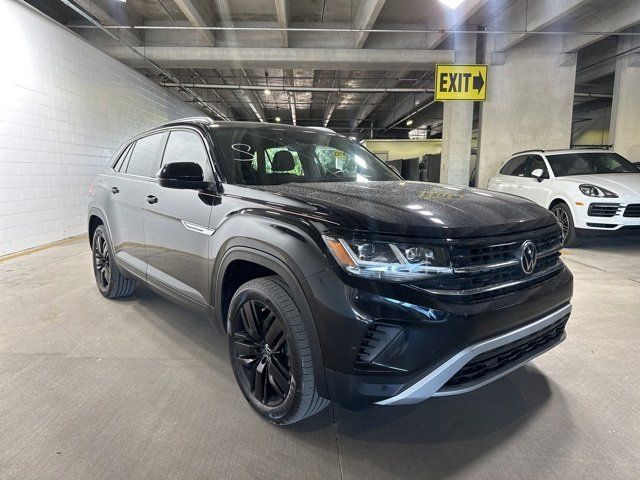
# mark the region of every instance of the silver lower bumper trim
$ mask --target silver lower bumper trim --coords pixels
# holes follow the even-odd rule
[[[474,383],[457,388],[441,389],[461,368],[479,354],[498,348],[533,334],[551,325],[571,313],[572,305],[568,304],[538,320],[506,333],[473,345],[464,349],[451,357],[434,370],[404,390],[394,396],[376,403],[380,405],[395,405],[419,403],[433,396],[451,395],[465,393],[485,385],[509,373],[562,341],[564,337],[559,341],[555,342],[546,349],[538,351],[499,371]]]

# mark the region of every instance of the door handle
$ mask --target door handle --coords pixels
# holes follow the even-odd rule
[[[111,193],[114,194],[115,194],[119,193],[119,191],[118,187],[114,186],[112,187],[111,188]]]
[[[156,196],[152,195],[147,195],[146,199],[149,204],[154,204],[158,202],[158,198]]]

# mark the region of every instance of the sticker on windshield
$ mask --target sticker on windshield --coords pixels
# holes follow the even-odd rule
[[[234,152],[234,161],[253,161],[254,154],[253,149],[250,145],[241,143],[237,143],[232,145],[231,144],[231,148]]]

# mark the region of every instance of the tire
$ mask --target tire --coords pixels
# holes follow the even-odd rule
[[[574,224],[573,218],[569,207],[564,203],[558,203],[551,208],[552,213],[554,214],[562,229],[563,233],[563,243],[565,247],[575,247],[579,245],[580,238]]]
[[[124,275],[115,264],[113,252],[104,225],[99,225],[95,231],[92,240],[92,259],[94,274],[97,286],[101,294],[105,297],[110,299],[126,297],[132,295],[137,285],[137,281]]]
[[[302,319],[301,314],[286,285],[279,277],[265,277],[252,280],[239,287],[231,300],[227,320],[227,330],[230,358],[235,378],[243,394],[253,409],[265,420],[276,425],[286,425],[293,424],[317,413],[329,405],[329,401],[319,395],[315,384],[314,367],[311,352],[310,337]]]

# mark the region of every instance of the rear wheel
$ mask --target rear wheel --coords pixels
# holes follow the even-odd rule
[[[235,377],[243,394],[249,403],[265,420],[278,425],[292,424],[320,411],[330,403],[319,395],[316,388],[309,336],[298,308],[284,283],[277,277],[267,277],[252,280],[241,286],[236,292],[230,303],[227,328],[231,362]]]
[[[113,254],[104,225],[99,225],[96,229],[92,240],[93,268],[97,286],[102,295],[110,299],[130,296],[134,291],[137,284],[136,280],[125,276],[118,268],[113,259]]]
[[[558,203],[551,208],[552,213],[554,214],[560,225],[562,230],[563,240],[565,247],[573,247],[578,245],[579,241],[579,237],[573,221],[573,217],[569,208],[565,203]]]

